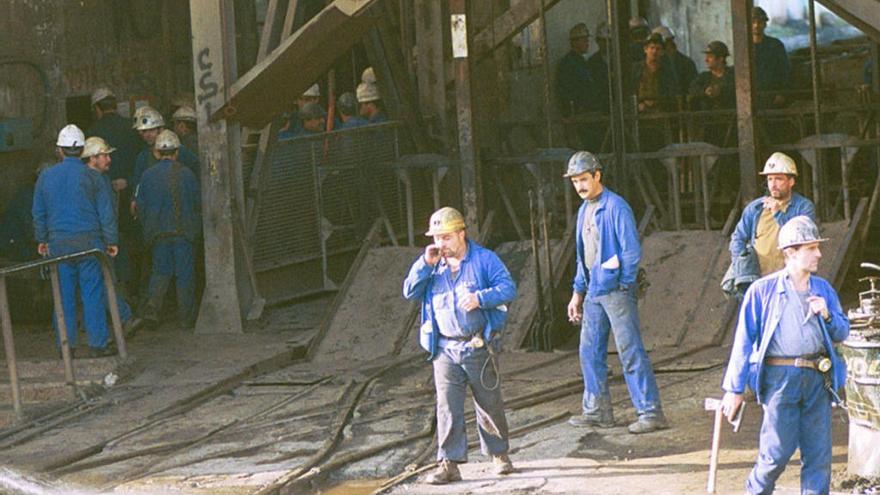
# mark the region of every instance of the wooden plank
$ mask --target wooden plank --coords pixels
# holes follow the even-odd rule
[[[277,46],[282,27],[279,21],[280,17],[280,13],[285,11],[285,5],[288,0],[269,0],[265,19],[260,39],[257,56],[258,61],[264,59],[274,46]]]
[[[293,33],[296,22],[297,11],[300,5],[299,0],[289,0],[286,14],[284,18],[283,27],[280,40],[285,40]]]
[[[284,108],[283,101],[292,102],[332,67],[336,60],[358,43],[378,19],[378,15],[371,8],[377,0],[336,0],[322,10],[234,83],[230,87],[228,99],[212,113],[212,120],[224,119],[252,127],[262,127],[280,114]]]
[[[419,71],[418,83],[419,107],[426,123],[429,134],[445,143],[447,121],[446,116],[446,82],[444,42],[444,28],[446,24],[442,15],[442,0],[415,0],[415,9],[417,49],[417,64]]]
[[[235,231],[231,221],[234,198],[229,150],[230,133],[236,130],[224,121],[211,122],[210,118],[214,111],[222,106],[224,98],[223,91],[228,83],[228,71],[226,54],[229,49],[223,27],[228,25],[226,2],[205,2],[198,0],[190,0],[197,121],[199,134],[202,194],[202,209],[206,271],[206,284],[196,327],[196,333],[242,333],[241,305],[237,280],[240,274],[236,268]]]

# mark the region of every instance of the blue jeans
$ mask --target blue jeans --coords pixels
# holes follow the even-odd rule
[[[746,488],[749,494],[773,494],[776,481],[783,471],[795,450],[799,447],[801,452],[801,494],[808,495],[828,494],[830,489],[832,454],[831,427],[831,402],[829,394],[825,388],[823,375],[815,370],[785,366],[764,366],[762,376],[762,390],[764,415],[760,435],[758,459],[747,480]]]
[[[484,374],[484,381],[490,387],[499,383],[495,390],[489,390],[481,383],[480,374],[484,364],[490,358],[486,348],[474,349],[462,343],[454,343],[446,347],[441,347],[433,361],[434,380],[436,389],[437,407],[437,422],[438,460],[447,459],[456,462],[466,462],[468,452],[464,413],[464,403],[468,385],[473,393],[478,431],[482,451],[484,455],[501,455],[508,453],[508,426],[505,415],[499,379],[491,363],[489,363]]]
[[[175,280],[179,318],[184,325],[192,325],[195,321],[195,287],[193,265],[193,253],[192,244],[183,237],[173,237],[159,240],[155,242],[152,248],[152,269],[149,286],[149,297],[144,315],[147,319],[158,321],[165,294],[173,276]]]
[[[75,347],[77,340],[77,312],[76,295],[78,286],[82,300],[85,324],[89,346],[95,348],[102,348],[106,347],[109,335],[105,311],[103,279],[100,262],[91,256],[74,261],[59,263],[58,268],[59,282],[67,332],[67,338],[71,347]],[[57,322],[53,319],[56,324],[56,334],[58,334]]]
[[[607,381],[608,370],[607,361],[608,338],[612,330],[633,406],[639,416],[656,416],[662,414],[658,388],[651,364],[641,339],[636,294],[632,291],[616,290],[600,296],[587,296],[584,305],[584,316],[581,331],[579,353],[585,388],[582,405],[584,414],[598,414],[600,408],[610,407],[611,399]]]

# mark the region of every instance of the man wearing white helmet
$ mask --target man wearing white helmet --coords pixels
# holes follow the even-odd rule
[[[139,183],[144,172],[158,161],[158,155],[153,147],[158,136],[165,129],[165,122],[163,116],[153,108],[145,107],[140,117],[135,123],[135,127],[143,140],[147,144],[147,148],[141,151],[137,157],[132,181],[135,189]],[[182,146],[179,150],[177,159],[194,173],[197,179],[200,177],[200,169],[198,157],[189,149]]]
[[[107,175],[120,205],[128,205],[131,200],[133,179],[136,157],[143,147],[143,143],[128,121],[117,113],[117,98],[113,92],[104,87],[99,87],[91,95],[92,108],[97,119],[85,133],[87,137],[100,137],[115,149],[113,156],[113,164]],[[133,278],[131,256],[136,249],[137,227],[128,207],[118,208],[117,217],[120,239],[120,253],[115,261],[117,281],[121,287],[131,290],[130,283]]]
[[[793,191],[798,173],[794,160],[784,153],[775,152],[768,159],[760,175],[765,176],[769,194],[756,199],[745,207],[740,220],[731,236],[729,251],[734,262],[741,256],[756,255],[762,276],[777,271],[783,267],[784,261],[782,253],[777,247],[777,238],[781,227],[793,217],[803,215],[815,220],[815,207],[810,200]]]
[[[117,254],[118,236],[112,191],[106,180],[98,173],[88,168],[80,159],[85,142],[84,133],[74,125],[68,125],[60,131],[56,144],[58,152],[64,157],[60,163],[44,171],[39,177],[35,190],[32,210],[38,253],[43,256],[59,256],[96,248],[105,250],[113,258]],[[89,257],[58,264],[59,279],[68,340],[73,348],[77,344],[77,290],[81,296],[90,357],[114,355],[115,350],[108,346],[109,331],[105,313],[101,265],[97,259]]]
[[[642,434],[668,428],[651,363],[642,341],[636,291],[641,249],[634,215],[628,203],[620,196],[605,187],[603,167],[594,154],[580,150],[570,158],[564,177],[570,179],[578,195],[584,200],[578,212],[576,227],[576,267],[572,296],[567,308],[569,322],[580,324],[579,356],[584,385],[581,413],[570,418],[568,423],[577,427],[613,428],[615,424],[608,381],[607,353],[609,336],[613,333],[627,386],[637,417],[627,428],[631,434]]]
[[[384,111],[384,105],[382,104],[380,92],[376,84],[364,83],[360,83],[356,89],[356,95],[359,106],[359,112],[360,116],[366,119],[369,124],[376,124],[389,121]]]
[[[197,122],[197,116],[194,109],[189,106],[181,106],[172,114],[173,130],[179,137],[183,146],[197,154],[199,149]]]
[[[108,172],[112,170],[111,164],[112,160],[111,153],[115,154],[118,150],[109,146],[107,142],[100,137],[94,136],[86,139],[81,158],[88,167],[102,175],[106,181],[110,181]],[[140,318],[135,317],[125,298],[124,291],[117,287],[116,295],[119,314],[120,318],[123,323],[123,329],[127,337],[133,337],[142,322]],[[122,249],[120,253],[113,259],[114,279],[119,282],[118,272]]]
[[[136,208],[143,227],[143,236],[152,253],[152,267],[149,285],[149,296],[142,316],[154,327],[159,323],[164,297],[172,278],[175,280],[179,321],[186,329],[194,325],[197,314],[196,309],[193,252],[193,244],[197,242],[201,230],[199,185],[192,171],[177,161],[181,144],[178,137],[171,130],[163,130],[155,139],[155,150],[160,160],[144,173],[136,194]]]
[[[403,284],[403,294],[406,299],[422,301],[422,322],[418,342],[429,353],[433,368],[437,407],[437,459],[440,465],[427,481],[433,484],[444,484],[462,480],[457,464],[467,462],[468,447],[464,406],[466,389],[470,387],[476,406],[477,428],[483,455],[491,455],[496,474],[505,475],[514,472],[509,456],[508,429],[495,354],[500,352],[501,334],[507,319],[507,305],[516,297],[516,285],[506,267],[496,254],[467,238],[464,218],[458,210],[445,206],[432,214],[426,234],[434,240],[414,262]]]
[[[664,44],[663,56],[672,68],[676,75],[678,85],[679,95],[683,97],[686,96],[691,83],[697,75],[697,70],[694,61],[678,50],[675,40],[675,33],[671,28],[662,25],[652,29],[652,34],[659,34],[663,40]]]
[[[743,402],[743,395],[747,386],[753,390],[764,411],[760,435],[757,461],[746,482],[748,494],[772,494],[775,484],[796,449],[800,448],[801,466],[800,481],[802,494],[828,494],[830,487],[832,456],[831,425],[831,402],[839,402],[838,391],[846,380],[846,367],[835,351],[834,344],[848,338],[849,322],[841,306],[836,292],[829,282],[815,275],[821,258],[820,243],[828,239],[820,238],[816,224],[808,216],[794,216],[779,230],[777,247],[784,253],[784,268],[754,282],[745,293],[728,365],[722,385],[725,394],[722,403],[724,414],[732,421]]]
[[[320,86],[316,83],[308,88],[304,93],[297,98],[297,109],[290,116],[284,127],[280,129],[278,138],[289,138],[298,136],[302,134],[302,119],[299,114],[308,104],[316,104],[320,105]]]

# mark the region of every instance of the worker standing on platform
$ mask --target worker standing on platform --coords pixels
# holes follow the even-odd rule
[[[580,345],[580,360],[585,388],[582,403],[582,414],[571,417],[568,422],[574,426],[595,426],[609,428],[615,425],[610,394],[607,381],[607,353],[609,333],[613,332],[625,379],[638,419],[627,427],[630,433],[639,434],[667,428],[668,424],[663,413],[656,381],[649,358],[642,342],[637,304],[637,275],[641,252],[634,215],[630,207],[622,197],[603,187],[603,166],[594,155],[581,150],[570,158],[565,177],[570,178],[578,194],[584,201],[578,212],[576,232],[576,257],[577,263],[572,296],[567,308],[569,321],[581,324]]]
[[[99,172],[89,169],[80,158],[85,142],[84,133],[74,125],[67,125],[59,133],[56,146],[63,159],[60,163],[45,170],[38,179],[35,189],[32,212],[39,255],[56,257],[93,249],[103,249],[112,257],[118,253],[118,234],[111,187]],[[102,269],[99,260],[92,256],[59,263],[58,272],[68,342],[73,349],[76,345],[77,333],[77,289],[81,296],[90,357],[101,357],[115,354],[115,349],[108,347],[109,332],[104,306]]]
[[[165,129],[165,122],[163,117],[157,110],[151,108],[141,111],[141,116],[135,124],[135,128],[147,146],[137,157],[133,177],[133,181],[136,188],[146,170],[159,161],[158,155],[154,146],[158,135]],[[197,179],[200,177],[200,169],[198,157],[188,148],[182,145],[178,151],[178,160],[192,171]]]
[[[810,200],[793,191],[798,173],[794,160],[784,153],[775,152],[768,159],[760,175],[766,176],[769,195],[757,198],[746,206],[731,238],[729,249],[734,263],[738,257],[756,255],[761,276],[776,272],[784,266],[783,253],[777,248],[777,240],[780,229],[787,221],[796,216],[806,216],[815,221],[815,207]]]
[[[166,291],[173,276],[177,292],[177,305],[180,323],[187,329],[195,325],[196,312],[193,255],[193,245],[200,235],[200,200],[198,183],[191,170],[177,162],[181,145],[178,137],[171,130],[164,130],[156,138],[154,146],[160,161],[144,173],[136,197],[136,208],[143,227],[144,238],[152,253],[152,268],[149,285],[149,295],[143,315],[152,325],[158,324]]]
[[[502,475],[514,472],[509,456],[508,429],[495,354],[500,351],[500,338],[507,316],[507,306],[516,296],[516,287],[508,270],[496,254],[466,237],[465,222],[460,212],[449,206],[436,211],[430,218],[428,235],[435,240],[413,264],[402,286],[405,299],[422,301],[420,344],[429,353],[433,366],[437,405],[437,435],[439,468],[427,479],[430,484],[442,484],[462,480],[457,464],[467,461],[467,441],[464,406],[466,387],[470,386],[475,402],[478,433],[484,455],[491,455],[496,473]]]
[[[179,136],[182,146],[190,150],[195,154],[199,154],[199,145],[197,123],[197,116],[194,109],[188,106],[181,106],[172,114],[173,130]]]
[[[849,322],[841,307],[837,293],[827,281],[815,275],[821,255],[819,244],[828,239],[821,239],[816,224],[808,216],[795,216],[779,229],[778,248],[784,255],[785,268],[753,283],[745,293],[729,362],[722,386],[725,392],[721,407],[731,422],[742,404],[746,385],[752,388],[764,410],[757,461],[746,482],[747,494],[771,494],[779,477],[796,449],[800,448],[801,465],[801,494],[828,494],[830,487],[832,452],[831,430],[832,400],[839,401],[836,392],[846,380],[845,363],[835,354],[834,343],[848,338]]]

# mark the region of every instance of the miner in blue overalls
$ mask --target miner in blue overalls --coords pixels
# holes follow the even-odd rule
[[[40,174],[35,188],[32,211],[36,241],[39,255],[55,257],[92,249],[103,249],[111,256],[118,254],[118,234],[111,187],[99,172],[90,169],[79,159],[85,143],[84,133],[74,125],[68,125],[60,131],[56,145],[64,160]],[[61,263],[57,266],[68,341],[72,348],[76,346],[77,330],[77,288],[81,294],[90,358],[113,355],[116,351],[108,345],[109,333],[105,312],[103,279],[100,262],[94,256]]]
[[[609,335],[613,333],[625,380],[638,418],[628,426],[629,432],[635,434],[648,433],[668,427],[661,405],[657,383],[641,337],[637,300],[637,277],[641,251],[634,215],[626,200],[604,186],[603,166],[594,155],[581,150],[570,157],[565,177],[569,178],[583,202],[578,212],[576,232],[576,273],[573,285],[573,293],[567,309],[569,321],[581,324],[579,351],[581,368],[585,387],[582,400],[582,413],[569,418],[569,424],[579,427],[595,427],[609,428],[615,426],[608,382],[607,350]]]
[[[175,280],[179,321],[186,328],[194,326],[196,315],[193,255],[193,244],[198,241],[200,230],[200,200],[198,183],[192,170],[177,161],[180,145],[179,138],[171,130],[163,130],[156,138],[154,147],[159,161],[143,173],[136,195],[136,208],[143,227],[144,239],[152,253],[152,268],[149,284],[149,294],[143,317],[154,325],[158,323],[163,299],[173,277]]]
[[[422,322],[419,338],[421,346],[429,353],[433,366],[437,405],[437,438],[439,467],[426,480],[433,484],[444,484],[462,479],[457,464],[467,461],[467,437],[465,427],[464,403],[467,387],[471,389],[474,398],[478,432],[483,454],[491,455],[496,474],[508,474],[514,471],[509,457],[508,428],[501,391],[496,355],[500,350],[500,338],[507,316],[507,306],[516,296],[516,286],[507,269],[496,254],[466,237],[464,218],[459,211],[445,206],[431,216],[427,235],[435,240],[413,264],[404,282],[403,293],[406,299],[422,301]]]
[[[731,421],[742,404],[746,385],[751,386],[764,410],[757,461],[746,482],[748,494],[771,494],[779,477],[796,449],[801,451],[801,494],[828,494],[830,489],[832,454],[831,429],[831,400],[838,400],[836,392],[844,383],[846,376],[845,364],[835,353],[833,343],[845,340],[849,332],[849,323],[833,287],[825,280],[815,275],[821,255],[819,244],[827,239],[821,239],[816,225],[808,216],[796,216],[780,228],[777,245],[785,257],[785,268],[755,281],[746,291],[741,308],[729,364],[722,385],[724,390],[723,411]]]

